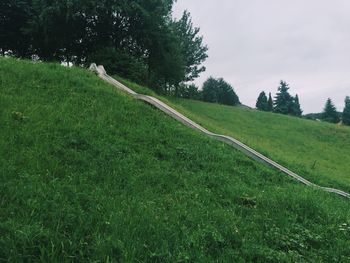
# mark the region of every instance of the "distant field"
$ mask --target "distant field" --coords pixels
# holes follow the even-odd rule
[[[323,123],[277,114],[262,112],[259,111],[189,100],[166,98],[181,112],[210,130],[216,132],[232,136],[238,139],[276,161],[312,181],[326,186],[337,187],[350,192],[350,127],[338,127],[333,124]]]
[[[253,161],[231,147],[211,139],[186,127],[145,103],[135,100],[105,83],[92,73],[82,69],[64,68],[58,65],[0,58],[0,262],[246,262],[350,262],[350,204],[349,200],[300,185],[284,175]]]

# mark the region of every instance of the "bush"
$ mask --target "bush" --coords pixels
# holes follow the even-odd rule
[[[107,48],[102,48],[93,53],[88,56],[88,64],[93,63],[104,66],[107,72],[111,75],[115,74],[120,76],[142,84],[146,83],[147,77],[147,66],[143,61],[132,56],[125,51],[121,51],[111,47],[105,47]]]
[[[180,84],[176,96],[182,98],[198,100],[201,100],[201,93],[197,86],[193,84],[188,85],[184,84]]]
[[[234,91],[231,85],[227,83],[224,79],[221,78],[217,79],[210,77],[203,85],[203,89],[202,93],[204,101],[209,102],[217,103],[234,106],[240,104],[240,103],[239,99],[237,95]]]

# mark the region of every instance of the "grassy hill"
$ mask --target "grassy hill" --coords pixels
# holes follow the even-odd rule
[[[338,188],[350,192],[350,127],[344,126],[340,127],[333,124],[323,123],[277,114],[262,112],[254,110],[239,108],[188,100],[171,99],[173,106],[191,118],[210,130],[219,133],[232,136],[236,138],[274,160],[314,182],[325,186]]]
[[[234,107],[192,100],[158,96],[149,89],[136,84],[121,78],[115,77],[139,93],[155,96],[163,100],[182,113],[211,131],[222,134],[228,135],[238,139],[244,143],[315,183],[330,187],[339,188],[350,192],[350,147],[350,127],[346,126],[340,126],[323,122],[318,122],[284,115],[258,111],[243,107]]]
[[[131,98],[98,79],[94,74],[81,69],[71,69],[52,64],[35,63],[0,58],[0,261],[51,262],[205,262],[236,262],[243,261],[266,262],[346,262],[350,260],[350,202],[342,198],[305,187],[279,173],[251,160],[232,148],[189,129],[153,108]]]

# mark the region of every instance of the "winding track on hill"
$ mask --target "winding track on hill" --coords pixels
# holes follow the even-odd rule
[[[274,168],[282,172],[300,182],[308,186],[320,189],[324,191],[336,194],[345,197],[350,198],[350,194],[340,190],[326,187],[322,187],[311,182],[302,177],[279,164],[270,159],[239,141],[229,136],[212,133],[175,110],[166,104],[159,100],[151,96],[142,95],[135,92],[118,81],[108,75],[105,70],[103,66],[98,66],[95,64],[91,64],[90,70],[96,72],[100,78],[111,84],[117,88],[126,92],[130,95],[139,100],[144,101],[154,106],[160,110],[193,129],[198,130],[203,133],[210,137],[228,144],[232,146],[238,150],[257,161]]]

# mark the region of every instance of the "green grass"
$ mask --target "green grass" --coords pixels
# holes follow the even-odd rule
[[[343,126],[339,127],[333,124],[323,123],[282,115],[241,108],[201,102],[197,101],[168,98],[173,106],[195,121],[212,131],[234,137],[260,152],[315,183],[330,187],[336,187],[350,192],[350,127]]]
[[[148,105],[135,100],[110,86],[88,71],[51,64],[24,62],[0,57],[0,261],[19,262],[241,262],[350,262],[350,202],[342,198],[305,187],[277,172],[251,160],[227,145],[210,139],[184,126]]]
[[[157,97],[159,97],[154,91],[149,88],[146,87],[135,83],[126,79],[115,75],[116,76],[112,76],[121,83],[125,85],[137,93],[141,94],[146,95]]]
[[[277,114],[269,113],[237,107],[233,107],[191,100],[160,96],[148,88],[116,76],[119,81],[141,94],[154,96],[171,105],[178,110],[210,130],[219,133],[232,136],[238,139],[267,156],[314,182],[331,187],[336,187],[346,190],[350,192],[350,144],[350,127],[318,122]]]

